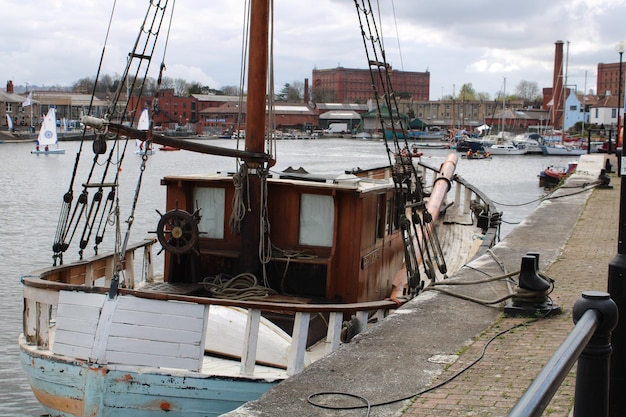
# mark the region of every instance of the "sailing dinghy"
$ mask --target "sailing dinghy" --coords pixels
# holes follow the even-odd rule
[[[44,118],[38,137],[37,142],[36,149],[31,150],[31,154],[64,154],[66,150],[58,148],[58,137],[56,121],[56,109],[52,106]],[[51,148],[51,146],[55,146],[55,148]]]
[[[34,393],[47,413],[56,416],[219,416],[257,398],[273,386],[302,371],[310,363],[350,343],[354,335],[373,325],[422,290],[426,282],[443,278],[451,266],[445,260],[467,263],[475,237],[487,229],[477,228],[472,219],[489,217],[491,208],[482,195],[454,175],[457,158],[453,153],[440,167],[428,167],[416,159],[396,162],[393,155],[409,144],[394,137],[386,140],[389,165],[353,170],[325,179],[271,171],[274,165],[268,111],[275,109],[268,85],[271,1],[252,0],[245,25],[249,29],[248,78],[245,148],[231,149],[165,136],[152,131],[133,128],[124,123],[132,112],[124,91],[141,91],[147,75],[161,27],[173,2],[152,0],[120,83],[104,119],[90,114],[81,119],[96,132],[92,156],[79,159],[88,169],[72,169],[67,192],[62,196],[58,230],[52,245],[54,265],[23,277],[24,321],[19,343],[22,365]],[[123,158],[132,139],[233,160],[238,168],[230,173],[166,174],[161,180],[167,194],[150,238],[132,243],[129,238],[136,214],[143,171],[151,167],[151,156]],[[370,58],[372,75],[382,79],[384,91],[372,91],[374,97],[386,97],[386,107],[393,107],[388,65]],[[121,181],[122,163],[138,163],[138,179]],[[440,230],[447,227],[462,228],[454,239],[437,239]],[[164,256],[164,271],[155,271],[156,256]],[[455,212],[464,220],[441,221]],[[454,204],[445,200],[454,183]],[[457,247],[454,257],[446,254],[446,246]],[[117,195],[133,195],[126,206]],[[77,249],[77,260],[70,261],[70,248]],[[162,249],[156,255],[152,252],[157,241]],[[86,181],[75,177],[88,172]],[[167,66],[161,64],[157,80]]]
[[[144,108],[142,111],[137,125],[137,129],[143,131],[150,131],[150,118],[148,109]],[[139,149],[135,151],[135,154],[143,155],[148,154],[153,154],[154,151],[150,142],[140,140],[136,140],[136,145]]]

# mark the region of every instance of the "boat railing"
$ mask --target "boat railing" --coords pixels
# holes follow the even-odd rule
[[[478,226],[482,228],[485,235],[485,237],[477,255],[488,249],[495,243],[500,223],[501,213],[498,212],[494,203],[482,192],[475,186],[460,176],[455,174],[450,185],[449,196],[452,188],[454,188],[454,197],[447,200],[443,206],[446,210],[453,206],[460,217],[473,215],[476,216]],[[424,171],[424,177],[430,175],[432,179],[425,178],[426,184],[434,184],[437,179],[441,176],[441,168],[433,166],[423,161],[419,161],[418,164]]]
[[[134,285],[118,289],[119,294],[154,300],[183,302],[204,305],[210,310],[210,306],[221,306],[238,307],[247,311],[246,328],[242,345],[241,362],[241,373],[248,375],[253,374],[256,361],[256,344],[260,329],[260,318],[263,313],[279,313],[293,316],[294,324],[287,366],[287,374],[292,375],[298,373],[304,368],[310,319],[319,314],[328,315],[327,332],[324,342],[323,355],[328,354],[337,349],[341,342],[341,331],[345,317],[353,317],[356,333],[363,331],[369,323],[379,321],[388,315],[389,311],[398,307],[398,303],[390,300],[340,304],[321,304],[234,300],[211,298],[165,291],[150,291],[134,289]],[[50,331],[55,321],[60,291],[69,291],[104,294],[109,292],[110,279],[116,264],[116,255],[112,252],[97,257],[89,261],[78,261],[74,263],[43,269],[32,275],[22,277],[24,302],[23,333],[27,342],[43,350],[50,350],[51,342]],[[134,251],[141,249],[146,257],[151,259],[151,250],[154,240],[146,240],[134,245],[129,245],[123,266],[128,284],[132,281],[129,277],[135,277]]]

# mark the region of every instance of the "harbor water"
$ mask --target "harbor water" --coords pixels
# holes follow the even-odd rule
[[[44,414],[33,395],[20,366],[17,339],[21,330],[22,308],[22,288],[19,277],[52,264],[52,244],[55,234],[63,194],[68,191],[80,142],[60,142],[59,147],[66,149],[65,154],[45,155],[31,155],[34,143],[0,143],[0,193],[5,196],[0,200],[0,212],[5,222],[0,243],[0,254],[4,265],[0,274],[0,283],[3,289],[2,318],[0,325],[0,416],[39,416]],[[471,160],[459,159],[457,174],[474,184],[497,205],[499,211],[503,212],[501,234],[502,239],[539,204],[539,199],[547,193],[540,185],[537,177],[540,171],[550,165],[565,166],[572,158],[567,157],[535,155],[495,156],[490,160]],[[295,169],[302,167],[312,174],[332,177],[351,169],[385,165],[389,163],[383,142],[348,139],[319,139],[315,140],[285,140],[277,142],[275,152],[277,163],[271,170],[278,172],[290,167]],[[163,212],[165,204],[165,189],[159,184],[163,175],[224,171],[234,172],[237,168],[232,159],[182,151],[166,152],[157,150],[147,159],[130,241],[134,242],[145,237],[153,237],[159,220],[157,209]],[[134,154],[134,142],[125,159],[120,178],[130,182],[132,193],[119,195],[127,206],[133,199],[142,157]],[[437,167],[452,150],[424,148],[423,161]],[[236,140],[204,140],[208,144],[227,147],[237,147]],[[90,143],[84,145],[81,158],[94,159]],[[84,179],[78,174],[74,188],[78,191]]]

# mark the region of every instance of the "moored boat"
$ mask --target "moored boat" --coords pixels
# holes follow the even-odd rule
[[[557,166],[551,165],[539,173],[539,182],[540,186],[545,187],[552,187],[557,185],[566,179],[570,175],[575,171],[578,165],[578,161],[570,161],[567,166]]]
[[[495,144],[488,147],[486,149],[490,154],[495,155],[523,155],[527,153],[527,151],[524,145],[515,145],[511,143],[504,144]]]
[[[51,107],[43,120],[38,137],[35,149],[29,153],[39,155],[56,154],[64,154],[65,150],[58,147],[58,136],[56,122],[56,108]]]
[[[586,154],[587,150],[578,146],[574,145],[564,144],[555,144],[549,145],[545,144],[540,146],[545,156],[546,155],[555,155],[562,156],[569,155],[567,156],[581,155]]]
[[[48,414],[58,416],[126,416],[149,415],[218,416],[256,398],[272,386],[301,371],[309,363],[329,353],[421,291],[425,285],[452,270],[452,261],[463,264],[476,248],[472,240],[489,226],[473,224],[475,218],[488,219],[494,209],[474,190],[455,177],[456,155],[452,154],[438,167],[432,169],[412,158],[408,163],[395,164],[393,156],[404,148],[397,135],[385,141],[390,165],[354,170],[329,178],[271,172],[275,157],[265,145],[268,132],[266,109],[273,109],[264,80],[268,80],[269,1],[252,0],[250,12],[249,82],[244,149],[224,148],[166,136],[109,118],[86,115],[81,121],[96,132],[92,158],[75,157],[92,168],[72,170],[68,192],[63,195],[51,267],[23,277],[24,313],[23,333],[19,339],[21,361],[35,395]],[[147,150],[153,144],[235,159],[238,169],[231,173],[165,174],[160,183],[166,187],[166,202],[153,230],[155,238],[129,243],[137,201],[140,197],[142,173],[151,163],[150,155],[124,159],[124,153],[131,140],[139,140]],[[149,78],[137,73],[151,61],[143,49],[132,52],[111,106],[126,116],[133,114],[121,93],[127,83]],[[439,230],[451,227],[468,231],[467,245],[439,240]],[[147,13],[158,28],[171,7],[167,2],[150,2]],[[159,31],[142,29],[136,47],[154,50]],[[120,181],[123,163],[138,163],[137,181]],[[117,197],[122,187],[129,187],[133,198],[125,207]],[[368,59],[378,76],[387,74],[387,67]],[[155,258],[163,255],[163,272],[155,271]],[[394,97],[390,90],[376,92],[375,97]],[[86,181],[75,181],[75,173],[87,173]],[[77,249],[76,261],[69,262],[70,249]],[[443,222],[444,217],[456,216],[463,221]],[[157,241],[162,249],[156,256],[152,250]],[[445,251],[447,244],[456,248],[452,256]],[[454,202],[447,201],[454,183]],[[110,251],[103,250],[110,236]]]

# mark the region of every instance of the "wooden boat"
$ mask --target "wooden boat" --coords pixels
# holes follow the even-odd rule
[[[547,168],[540,172],[539,177],[540,186],[545,187],[552,187],[557,185],[563,181],[576,170],[579,161],[570,161],[567,166],[557,166],[551,165],[547,167]]]
[[[81,120],[98,134],[92,146],[96,157],[76,159],[93,167],[72,172],[89,172],[87,181],[70,180],[70,189],[64,194],[53,249],[53,266],[23,277],[24,314],[23,333],[19,338],[21,362],[35,395],[49,416],[218,416],[262,395],[269,388],[302,370],[309,363],[329,353],[421,291],[424,285],[467,261],[479,235],[490,227],[472,225],[473,219],[499,215],[482,195],[454,175],[457,158],[453,153],[439,168],[415,163],[394,165],[392,154],[401,150],[397,140],[380,147],[390,152],[390,165],[353,171],[321,181],[288,173],[270,176],[274,157],[265,149],[266,125],[267,93],[269,0],[252,0],[250,12],[250,42],[245,149],[224,148],[165,136],[110,119],[85,116]],[[157,237],[134,243],[129,242],[142,176],[135,181],[119,181],[123,160],[139,161],[141,173],[152,158],[122,158],[130,139],[238,160],[239,172],[189,175],[165,175],[160,182],[166,187],[166,206],[153,230]],[[160,31],[141,28],[140,36],[130,57],[111,106],[125,115],[133,114],[122,100],[127,81],[148,79],[136,69],[146,67]],[[159,22],[170,13],[168,1],[150,2],[147,22]],[[164,260],[164,272],[155,271],[153,247],[158,240]],[[135,198],[125,208],[114,195],[129,186]],[[458,232],[454,240],[438,239],[439,231],[452,227]],[[455,247],[455,257],[446,256],[445,244]],[[454,204],[446,200],[453,183],[455,187]],[[75,246],[78,252],[77,261],[66,259]],[[100,250],[111,234],[111,251]],[[371,64],[385,75],[387,66]],[[84,250],[93,246],[94,254],[88,258]],[[393,97],[387,92],[377,92],[376,97]],[[441,221],[444,217],[457,216],[457,221]]]

